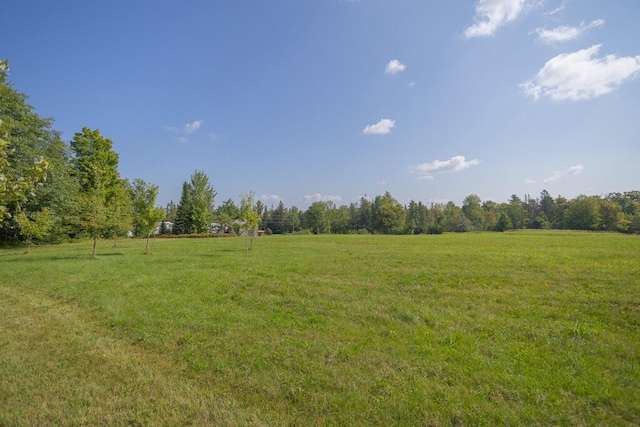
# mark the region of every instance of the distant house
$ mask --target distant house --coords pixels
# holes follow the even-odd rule
[[[162,223],[164,222],[166,228],[169,233],[171,233],[173,229],[174,223],[165,221],[161,221],[162,222],[158,222],[155,230],[154,233],[156,235],[160,234],[161,229],[162,227]]]

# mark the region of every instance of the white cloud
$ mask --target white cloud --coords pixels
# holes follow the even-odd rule
[[[342,197],[338,196],[334,196],[328,195],[329,196],[324,196],[318,193],[317,193],[313,195],[305,195],[303,200],[307,203],[311,203],[320,201],[325,202],[331,201],[332,202],[337,203],[342,201]]]
[[[611,92],[625,81],[640,72],[640,56],[619,58],[614,55],[608,55],[602,58],[593,58],[599,51],[601,45],[595,45],[589,48],[572,53],[558,55],[547,62],[534,78],[520,85],[527,95],[537,99],[541,96],[547,96],[555,100],[584,100],[597,97]]]
[[[282,199],[277,195],[262,195],[261,198],[261,200],[268,203],[269,202],[280,202]]]
[[[566,9],[566,4],[565,6],[564,4],[559,7],[548,12],[545,14],[551,16],[556,14]]]
[[[199,129],[204,121],[202,120],[197,120],[190,123],[188,123],[179,128],[172,126],[163,126],[163,129],[176,134],[179,134],[178,141],[181,143],[185,144],[189,142],[187,136],[193,133]],[[210,138],[214,139],[215,134],[209,133],[208,135]]]
[[[465,157],[459,155],[445,161],[437,160],[429,163],[425,163],[415,166],[410,167],[410,171],[419,175],[418,180],[431,180],[435,179],[433,175],[436,174],[459,172],[473,166],[477,165],[481,162],[477,159],[466,161]]]
[[[188,135],[189,134],[191,134],[200,128],[203,122],[203,120],[197,120],[190,123],[185,124],[184,128],[184,132]]]
[[[577,175],[581,173],[584,169],[583,165],[577,165],[572,167],[562,172],[557,172],[542,182],[547,183],[556,181],[559,181],[568,176]]]
[[[410,82],[408,85],[408,87],[415,87],[415,82]]]
[[[368,135],[377,134],[375,135],[387,134],[391,132],[391,129],[395,127],[395,120],[386,119],[382,118],[378,123],[371,125],[366,126],[363,130],[364,134]]]
[[[541,28],[536,29],[535,31],[538,35],[538,39],[546,43],[563,42],[576,39],[582,36],[591,29],[603,26],[605,21],[601,19],[599,19],[587,24],[583,21],[579,27],[562,26],[549,30]]]
[[[536,180],[529,178],[528,177],[525,181],[526,184],[536,184]]]
[[[400,63],[397,59],[393,59],[386,65],[385,70],[385,74],[396,74],[396,73],[404,71],[406,69],[406,65]]]
[[[499,27],[511,21],[515,20],[524,9],[525,0],[478,0],[475,7],[476,13],[474,20],[475,23],[466,29],[464,33],[465,37],[469,38],[493,35]]]

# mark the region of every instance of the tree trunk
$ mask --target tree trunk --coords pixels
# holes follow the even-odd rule
[[[97,235],[94,235],[93,244],[93,249],[92,258],[96,258],[97,240]]]
[[[152,233],[148,233],[147,235],[146,246],[145,253],[149,253],[149,246],[150,234]]]

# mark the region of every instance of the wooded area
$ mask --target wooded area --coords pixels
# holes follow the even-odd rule
[[[229,199],[216,206],[215,201],[216,192],[204,171],[194,171],[190,180],[184,182],[180,202],[156,207],[158,187],[139,178],[131,180],[121,177],[118,171],[118,155],[112,148],[113,142],[100,134],[99,130],[85,127],[68,142],[62,140],[60,133],[53,128],[53,119],[40,117],[27,102],[27,95],[17,92],[7,80],[8,63],[5,59],[0,65],[0,242],[7,244],[26,242],[28,247],[32,240],[53,243],[88,237],[94,240],[94,257],[97,238],[115,238],[128,235],[147,237],[154,233],[197,234],[219,231],[237,231],[242,223],[275,234],[289,233],[338,234],[356,233],[409,234],[480,231],[504,231],[514,229],[564,229],[640,233],[640,191],[630,191],[602,196],[554,197],[545,190],[537,197],[513,195],[507,202],[482,201],[477,195],[470,194],[459,207],[454,202],[425,204],[417,200],[403,205],[388,192],[371,198],[364,196],[356,203],[338,206],[332,202],[314,202],[305,211],[295,206],[286,207],[282,201],[276,206],[267,207],[251,193],[241,196],[243,200],[239,205]]]

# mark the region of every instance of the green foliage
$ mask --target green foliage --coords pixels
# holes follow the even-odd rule
[[[207,176],[204,172],[196,170],[191,177],[191,182],[183,182],[183,187],[180,201],[177,208],[175,221],[173,230],[174,234],[206,233],[209,225],[213,220],[214,216],[213,211],[214,200],[216,192],[210,184]]]
[[[305,213],[304,220],[305,220],[304,224],[305,228],[309,229],[313,234],[322,234],[329,233],[330,229],[330,224],[327,212],[328,208],[326,202],[317,201],[312,203]]]
[[[96,256],[97,238],[109,232],[112,223],[112,214],[118,196],[123,194],[122,187],[117,168],[119,155],[112,150],[113,141],[102,136],[98,129],[94,130],[84,127],[80,133],[76,133],[70,144],[74,155],[72,162],[76,178],[79,185],[79,201],[81,224],[82,228],[93,238],[93,250],[92,257]]]
[[[510,217],[505,211],[500,212],[494,231],[504,232],[513,228]]]
[[[203,233],[207,232],[207,228],[213,219],[213,208],[216,192],[210,184],[207,175],[202,171],[195,171],[191,178],[191,193],[192,197],[191,204],[191,232],[198,233]]]
[[[53,220],[51,216],[51,213],[48,208],[45,208],[41,211],[35,212],[29,218],[23,209],[16,217],[16,220],[20,228],[20,234],[27,238],[27,253],[29,253],[33,237],[39,239],[47,236],[50,232],[53,225]]]
[[[3,221],[6,217],[15,216],[22,207],[29,212],[36,212],[48,208],[54,221],[54,226],[50,238],[55,241],[62,240],[75,231],[71,228],[78,221],[75,217],[76,186],[71,175],[71,166],[69,162],[69,147],[61,140],[59,132],[52,129],[53,120],[43,118],[34,112],[34,108],[26,102],[27,96],[18,92],[9,84],[0,84],[0,194],[0,210],[4,211],[4,215],[0,214],[0,240],[9,241],[16,239],[17,223],[11,219]]]
[[[385,194],[381,196],[377,196],[372,203],[371,211],[373,231],[378,233],[391,234],[398,234],[402,233],[405,227],[405,223],[406,215],[403,206],[399,204],[397,200],[388,192],[385,192]]]
[[[484,225],[485,221],[484,211],[481,204],[481,199],[477,195],[473,194],[468,196],[464,199],[462,207],[462,211],[466,218],[472,223],[473,229],[477,231],[481,231],[485,229]]]
[[[114,188],[113,199],[111,203],[111,207],[107,212],[107,221],[105,233],[105,237],[112,237],[114,240],[114,246],[116,246],[118,238],[126,235],[134,226],[134,208],[131,196],[131,191],[129,187],[129,183],[125,180],[119,180],[118,185]]]
[[[596,230],[600,229],[602,220],[600,215],[599,206],[599,201],[595,198],[582,195],[571,201],[564,215],[564,226],[566,229],[579,230]]]
[[[166,213],[164,209],[155,207],[158,190],[158,186],[148,183],[141,179],[133,179],[131,187],[131,199],[133,203],[133,211],[135,222],[135,228],[137,235],[146,237],[146,243],[145,252],[149,254],[149,245],[150,235],[155,232],[159,222],[164,219]]]
[[[45,180],[50,165],[40,152],[32,150],[25,152],[24,147],[31,148],[34,142],[46,143],[48,138],[54,135],[50,130],[51,120],[42,119],[32,112],[32,107],[25,102],[26,96],[18,93],[10,85],[5,83],[8,67],[8,61],[3,59],[0,63],[0,224],[6,219],[20,211],[20,204],[30,197],[35,197],[35,188]]]
[[[247,194],[241,194],[240,218],[246,239],[246,254],[248,257],[249,250],[253,248],[253,238],[257,233],[259,223],[261,216],[257,211],[254,202],[254,192],[251,191]]]
[[[193,196],[191,186],[187,181],[184,181],[180,200],[177,207],[173,231],[174,234],[181,235],[190,234],[192,227],[192,210],[193,202],[192,204]]]

